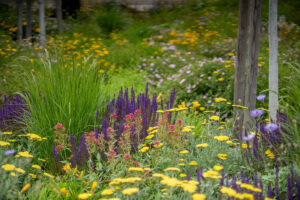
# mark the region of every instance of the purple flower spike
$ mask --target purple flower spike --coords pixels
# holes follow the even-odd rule
[[[250,112],[250,116],[254,118],[259,117],[265,113],[265,111],[260,109],[255,109],[251,111]]]
[[[265,96],[267,95],[261,94],[259,96],[258,95],[256,99],[259,101],[265,101],[263,100],[267,97]]]
[[[293,186],[292,179],[290,175],[288,175],[287,182],[287,188],[288,196],[288,200],[293,200]]]
[[[274,123],[269,123],[271,124],[268,124],[264,127],[265,131],[272,132],[277,130],[278,129],[278,125]]]
[[[268,188],[268,192],[267,197],[272,198],[273,198],[273,193],[271,183],[269,183]]]

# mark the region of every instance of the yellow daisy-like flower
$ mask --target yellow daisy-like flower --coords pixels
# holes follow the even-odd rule
[[[211,115],[210,120],[218,121],[219,120],[219,116],[218,116],[214,115],[216,116],[212,116]]]
[[[37,176],[35,174],[29,173],[29,174],[34,180]]]
[[[205,200],[206,196],[207,195],[196,193],[192,195],[193,200]]]
[[[215,171],[219,171],[223,169],[225,167],[218,165],[214,165],[213,167]]]
[[[9,174],[14,177],[16,176],[16,173],[12,172]]]
[[[219,141],[225,141],[229,140],[229,137],[227,136],[216,136],[213,138]]]
[[[26,171],[20,168],[15,168],[14,170],[20,173],[24,174],[25,172]]]
[[[42,138],[38,135],[33,133],[29,133],[25,135],[28,136],[30,140],[33,140],[42,141]]]
[[[11,135],[13,133],[11,132],[4,132],[1,134],[6,135]]]
[[[180,151],[180,154],[188,154],[190,152],[187,150],[182,150],[184,151]]]
[[[90,193],[82,193],[78,195],[78,198],[81,199],[87,199],[93,195]]]
[[[200,105],[202,105],[197,102],[192,102],[193,106],[191,107],[194,108],[194,109],[200,106]]]
[[[42,168],[38,165],[32,165],[32,168],[39,169],[40,170]]]
[[[142,172],[144,172],[144,169],[139,167],[131,167],[127,170],[129,171]]]
[[[139,150],[139,152],[143,152],[143,153],[149,150],[149,147],[143,147],[143,148]]]
[[[224,102],[228,100],[224,98],[223,98],[217,98],[216,97],[215,102]]]
[[[274,159],[275,158],[274,154],[268,149],[268,151],[267,149],[265,153],[269,158]]]
[[[33,155],[29,154],[29,152],[27,151],[23,152],[19,152],[16,156],[16,157],[20,157],[33,158]]]
[[[9,142],[1,141],[0,142],[0,146],[9,146],[11,144]]]
[[[101,194],[101,195],[105,196],[106,195],[112,195],[114,193],[115,189],[106,189],[102,191]]]
[[[192,161],[188,164],[191,166],[195,166],[199,164],[195,161]]]
[[[185,166],[185,164],[184,163],[180,163],[177,165],[181,166]]]
[[[217,154],[217,156],[219,159],[226,160],[227,158],[227,154]]]
[[[165,172],[172,171],[176,171],[180,172],[180,169],[175,167],[171,167],[164,169]]]
[[[140,190],[139,189],[134,187],[132,188],[127,188],[122,191],[122,194],[129,195],[131,195],[136,193]]]
[[[6,165],[2,165],[1,168],[2,168],[6,171],[11,171],[15,169],[15,166],[11,164],[4,164]]]
[[[204,148],[208,147],[208,144],[206,143],[202,143],[204,144],[199,144],[195,146],[198,148]]]
[[[144,139],[149,140],[147,139],[151,139],[155,136],[153,135],[149,135]]]
[[[54,176],[50,174],[45,172],[44,174],[43,172],[44,175],[50,178],[54,178]]]
[[[26,184],[22,189],[20,192],[21,193],[25,192],[27,189],[28,191],[28,189],[30,186],[30,184]]]
[[[178,175],[183,178],[187,176],[186,174],[182,173]]]
[[[65,186],[64,188],[61,188],[60,190],[62,194],[66,195],[67,193]]]

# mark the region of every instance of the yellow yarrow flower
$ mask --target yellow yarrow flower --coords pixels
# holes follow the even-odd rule
[[[218,121],[219,120],[219,116],[212,116],[211,115],[210,120]]]
[[[204,143],[196,145],[197,148],[204,148],[208,147],[208,144],[207,143]]]
[[[134,187],[132,188],[127,188],[122,191],[122,194],[129,195],[131,195],[136,193],[140,190],[138,188]]]
[[[13,133],[11,132],[4,132],[1,134],[6,135],[11,135]]]
[[[131,167],[127,170],[129,171],[142,172],[144,172],[143,168],[137,167]]]
[[[42,168],[38,165],[32,165],[32,168],[39,169],[40,170]]]
[[[20,173],[24,174],[25,172],[26,171],[20,168],[15,168],[14,170]]]
[[[187,150],[182,150],[184,151],[180,151],[180,154],[188,154],[190,152]]]
[[[205,200],[206,196],[207,195],[196,193],[192,195],[193,200]]]
[[[15,169],[15,166],[11,164],[4,164],[6,165],[2,165],[1,168],[2,168],[6,171],[11,171]]]
[[[87,199],[93,195],[90,193],[82,193],[78,195],[78,198],[81,199]]]
[[[176,171],[180,172],[180,169],[175,167],[171,167],[164,169],[165,172],[172,171]]]
[[[33,158],[33,155],[29,154],[29,152],[27,151],[23,152],[19,152],[16,156],[17,157],[22,157],[29,158]]]
[[[114,193],[115,189],[106,189],[102,191],[101,194],[101,195],[105,196],[106,195],[112,195]]]
[[[0,142],[0,146],[9,146],[11,144],[9,142],[1,141]]]
[[[214,165],[213,167],[215,171],[219,171],[223,169],[225,167],[218,165]]]
[[[191,166],[195,166],[199,164],[195,161],[192,161],[188,164]]]

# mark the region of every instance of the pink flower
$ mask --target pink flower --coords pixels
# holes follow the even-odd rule
[[[57,130],[58,129],[62,129],[62,131],[65,131],[65,129],[61,123],[57,123],[57,125],[53,128]]]
[[[122,157],[125,159],[130,159],[131,157],[131,155],[130,154],[126,154]]]
[[[118,116],[116,115],[118,114],[115,113],[111,114],[111,118],[114,120],[116,120]]]
[[[116,152],[114,150],[110,150],[108,153],[108,157],[112,158],[116,157]]]
[[[129,125],[125,125],[124,128],[126,130],[130,129],[130,126]]]
[[[160,144],[160,141],[156,141],[155,140],[154,145],[156,145]]]
[[[63,148],[63,146],[62,145],[58,145],[54,148],[58,151],[58,150],[62,150]]]
[[[134,161],[133,164],[135,166],[139,166],[140,165],[138,161]]]
[[[178,119],[177,122],[181,127],[182,124],[182,120],[180,119]]]
[[[142,112],[138,109],[136,109],[134,113],[136,115],[140,115],[141,113]]]

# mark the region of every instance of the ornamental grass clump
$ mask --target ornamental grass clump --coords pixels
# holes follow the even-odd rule
[[[105,110],[104,106],[107,96],[103,76],[99,74],[95,60],[85,59],[83,65],[77,65],[76,60],[72,62],[67,61],[63,58],[57,58],[57,62],[52,62],[49,54],[46,53],[41,62],[34,62],[34,70],[27,76],[25,81],[27,92],[23,97],[25,100],[28,111],[25,116],[24,122],[26,125],[26,129],[48,139],[44,141],[40,144],[40,153],[46,157],[53,159],[52,148],[52,143],[55,137],[52,128],[59,122],[64,125],[67,133],[73,133],[75,138],[79,138],[79,133],[83,130],[87,129],[94,124],[94,117],[98,108],[100,117]]]

